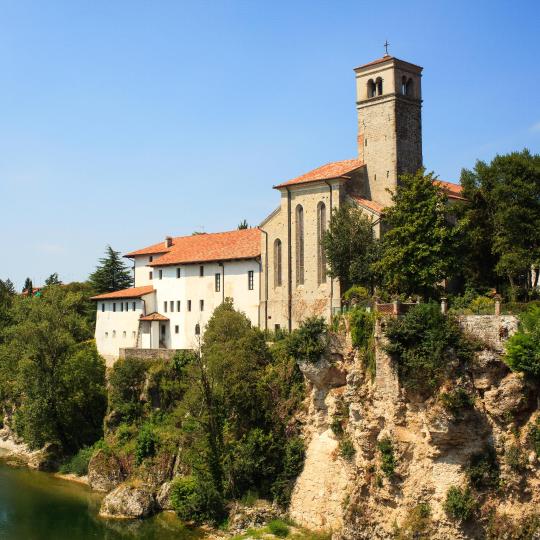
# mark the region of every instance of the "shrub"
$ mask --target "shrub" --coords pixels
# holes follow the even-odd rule
[[[334,417],[330,425],[331,429],[336,436],[339,437],[343,436],[344,432],[344,430],[342,424],[342,420],[338,417]]]
[[[494,313],[494,303],[493,299],[483,296],[479,296],[471,301],[468,307],[472,313],[477,315],[490,314],[490,315]]]
[[[484,451],[472,455],[466,473],[473,487],[478,490],[492,489],[498,487],[499,483],[499,468],[495,452],[490,446]]]
[[[392,442],[388,436],[382,439],[376,444],[381,455],[381,469],[387,477],[391,477],[395,471],[396,461]]]
[[[474,398],[464,389],[459,387],[447,393],[441,393],[440,397],[443,407],[451,413],[452,413],[455,418],[459,418],[462,412],[462,411],[473,408],[474,404]]]
[[[527,437],[529,442],[532,446],[537,456],[540,456],[540,417],[538,417],[535,423],[530,426]]]
[[[514,371],[522,372],[536,377],[540,377],[540,306],[533,305],[525,312],[520,315],[520,320],[519,331],[511,337],[506,344],[506,352],[504,359],[508,366]]]
[[[367,305],[369,302],[369,295],[368,290],[364,287],[355,285],[349,288],[343,295],[343,299],[346,304],[350,306],[360,305],[363,306]]]
[[[155,454],[157,443],[157,437],[152,427],[146,424],[142,427],[136,440],[135,457],[135,461],[137,465],[140,465],[144,459],[154,456]]]
[[[408,390],[418,392],[424,395],[431,395],[440,385],[452,361],[457,360],[464,363],[470,360],[473,350],[472,346],[462,333],[456,321],[441,314],[439,305],[434,303],[416,305],[402,317],[390,320],[386,332],[388,340],[386,351],[391,354],[397,363],[400,381]]]
[[[356,451],[352,442],[349,438],[345,438],[339,442],[339,448],[340,454],[346,461],[352,461]]]
[[[532,540],[536,538],[540,529],[540,517],[538,514],[520,515],[516,521],[506,514],[496,512],[492,512],[489,518],[486,530],[486,540]]]
[[[508,466],[515,471],[520,471],[524,469],[526,464],[525,457],[522,450],[520,446],[515,443],[506,449],[505,456],[505,460]]]
[[[286,523],[279,519],[275,519],[268,523],[268,528],[269,532],[278,537],[283,538],[287,537],[290,531],[289,527]]]
[[[224,510],[222,497],[214,487],[212,483],[193,476],[188,476],[173,480],[170,492],[170,496],[171,504],[174,510],[182,520],[193,522],[199,524],[205,522],[217,523],[222,519]]]
[[[78,476],[85,476],[88,472],[88,465],[91,458],[94,452],[94,447],[84,447],[66,463],[64,463],[60,469],[61,472],[65,474],[74,474]]]
[[[288,506],[296,478],[299,475],[303,468],[305,457],[305,446],[303,440],[299,437],[295,437],[287,441],[285,448],[282,470],[273,484],[271,490],[274,500],[279,504],[284,507]]]
[[[463,488],[452,486],[448,490],[444,506],[445,511],[452,517],[460,521],[465,521],[471,517],[477,508],[477,502],[469,488]]]
[[[318,361],[327,348],[327,326],[323,318],[311,317],[302,322],[299,328],[291,333],[287,340],[287,350],[288,354],[297,360],[301,360],[314,363]]]
[[[369,312],[364,307],[355,307],[349,313],[349,317],[351,328],[351,333],[352,343],[354,347],[365,349],[369,346],[370,342],[373,338],[375,317],[373,313]]]
[[[410,510],[396,535],[395,540],[410,540],[420,538],[429,538],[431,531],[431,509],[429,503],[420,503]]]

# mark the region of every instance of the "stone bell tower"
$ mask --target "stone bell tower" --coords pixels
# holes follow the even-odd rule
[[[366,164],[368,197],[384,205],[390,205],[391,201],[387,188],[394,191],[400,175],[408,172],[415,173],[422,165],[421,106],[421,77],[422,67],[386,55],[380,59],[354,69],[356,76],[356,100],[358,115],[358,148],[359,158]]]

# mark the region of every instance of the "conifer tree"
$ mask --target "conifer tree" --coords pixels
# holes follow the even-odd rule
[[[55,285],[59,285],[62,283],[59,278],[58,273],[54,272],[56,273],[51,274],[45,281],[45,286]]]
[[[32,296],[33,292],[33,285],[32,280],[28,277],[27,277],[24,283],[24,285],[22,291],[22,292],[27,294],[28,296]]]
[[[89,277],[89,282],[97,293],[113,292],[119,290],[131,287],[133,283],[131,272],[127,266],[122,260],[119,252],[114,250],[111,246],[107,246],[105,257],[99,259],[99,264],[96,269]]]

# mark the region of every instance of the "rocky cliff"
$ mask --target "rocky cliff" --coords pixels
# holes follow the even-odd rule
[[[469,316],[460,321],[462,328],[482,343],[466,371],[446,380],[438,394],[426,400],[416,399],[405,392],[394,369],[393,360],[383,351],[384,334],[379,328],[376,339],[376,376],[368,374],[361,354],[354,350],[346,336],[334,339],[330,354],[317,363],[300,366],[309,384],[309,404],[304,429],[307,444],[306,463],[294,489],[290,510],[291,517],[301,525],[312,528],[330,530],[340,539],[427,538],[435,539],[496,538],[534,538],[520,534],[535,521],[540,495],[540,462],[530,443],[530,433],[537,416],[537,389],[535,384],[510,371],[502,361],[504,340],[517,329],[515,317]],[[449,488],[470,485],[472,479],[477,483],[472,495],[476,506],[472,518],[460,520],[450,516],[444,506]],[[441,395],[457,387],[464,388],[475,400],[457,411],[444,405]]]

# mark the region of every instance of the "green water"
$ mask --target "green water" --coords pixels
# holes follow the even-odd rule
[[[101,519],[97,516],[101,497],[84,486],[56,478],[49,474],[21,468],[8,467],[0,460],[0,540],[72,540],[105,539],[109,540],[126,539],[193,540],[201,535],[184,527],[175,516],[169,513],[160,514],[147,520],[122,521]]]

